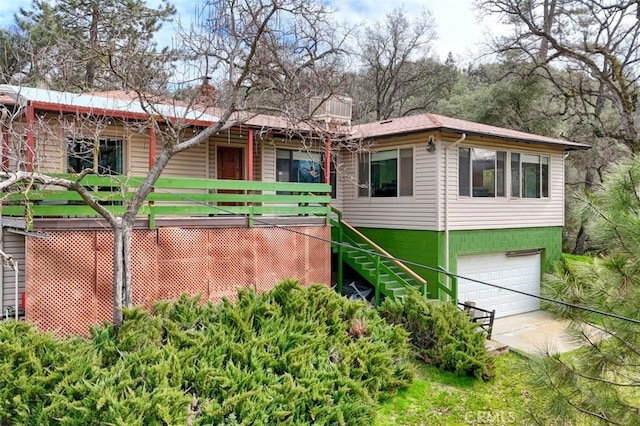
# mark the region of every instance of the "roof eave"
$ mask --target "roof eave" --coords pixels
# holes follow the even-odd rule
[[[496,138],[501,140],[543,145],[559,147],[563,147],[565,151],[571,151],[592,149],[590,145],[573,142],[563,141],[559,139],[555,141],[546,141],[538,139],[517,137],[502,135],[486,132],[471,131],[443,126],[436,126],[432,127],[427,127],[420,129],[414,129],[379,135],[374,134],[365,136],[356,136],[351,139],[390,138],[405,135],[427,132],[448,132],[456,134],[476,135],[476,136]]]
[[[502,135],[497,135],[493,133],[473,131],[467,131],[459,129],[442,126],[440,127],[427,130],[428,131],[432,131],[432,130],[444,132],[445,131],[460,134],[474,135],[494,138],[504,140],[514,141],[528,143],[552,146],[560,146],[564,147],[566,151],[581,150],[586,150],[591,148],[591,146],[586,144],[582,144],[575,142],[564,141],[559,139],[552,141],[547,141],[534,138],[517,137]]]

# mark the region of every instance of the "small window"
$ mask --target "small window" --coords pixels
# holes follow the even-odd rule
[[[498,151],[496,155],[496,196],[502,197],[506,197],[505,184],[506,156],[506,152]]]
[[[505,165],[506,153],[487,149],[461,147],[459,150],[459,195],[463,196],[482,197],[488,197],[505,196]]]
[[[542,191],[542,197],[549,197],[549,157],[543,156],[541,158],[541,171],[542,177],[541,175]]]
[[[370,153],[360,153],[358,156],[358,196],[363,197],[386,197],[409,196],[413,195],[413,148],[398,149],[381,151]]]
[[[370,184],[369,183],[369,153],[358,153],[358,196],[363,197],[368,197],[369,195]]]
[[[470,178],[471,158],[470,156],[471,148],[461,147],[459,150],[459,162],[458,166],[459,186],[459,196],[471,196],[470,187]]]
[[[322,155],[318,153],[280,149],[276,149],[277,182],[320,183],[324,182],[323,168],[321,164],[322,159]]]
[[[396,149],[392,151],[385,151],[375,152],[371,154],[371,185],[372,197],[396,197],[398,194],[398,153]]]
[[[511,196],[514,198],[520,197],[525,198],[545,198],[549,197],[549,157],[540,155],[511,153]]]
[[[79,173],[85,170],[89,169],[100,175],[118,175],[122,174],[123,168],[123,141],[120,139],[100,139],[95,141],[91,139],[77,138],[69,138],[67,141],[67,168],[69,173]],[[94,191],[109,192],[114,192],[120,189],[116,187],[92,187],[87,188]],[[103,205],[121,205],[122,201],[98,201]],[[76,202],[70,202],[71,205]],[[82,204],[81,201],[76,204]]]
[[[413,196],[413,148],[406,148],[404,149],[400,149],[400,168],[401,172],[399,178],[400,176],[400,196]]]
[[[515,198],[520,198],[520,154],[516,153],[512,153],[511,156],[511,196]]]
[[[325,183],[325,168],[324,161],[325,155],[319,152],[299,151],[284,149],[276,149],[276,181],[281,182],[316,183]],[[330,182],[332,186],[332,198],[336,197],[335,190],[336,186],[335,181],[335,171],[331,164],[330,178]]]
[[[121,174],[123,169],[123,141],[118,139],[101,139],[97,141],[86,139],[71,138],[67,140],[67,167],[69,172],[78,173],[86,169],[93,169],[97,174],[110,175],[114,175]]]

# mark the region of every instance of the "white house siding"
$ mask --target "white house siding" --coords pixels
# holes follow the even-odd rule
[[[25,237],[22,235],[11,233],[6,229],[3,228],[2,243],[2,250],[13,257],[18,263],[19,270],[18,283],[18,292],[19,304],[21,303],[20,296],[25,290],[25,272],[26,268],[25,255]],[[1,316],[5,315],[5,310],[8,306],[15,307],[15,271],[9,267],[3,267],[2,276],[2,281],[0,297],[2,312]]]
[[[125,170],[129,174],[135,176],[144,176],[148,173],[149,167],[149,138],[148,134],[140,133],[135,133],[125,139],[124,155],[125,155],[124,161],[127,166]]]
[[[36,146],[36,154],[34,159],[35,163],[34,167],[36,171],[47,174],[50,173],[60,173],[66,171],[66,137],[59,127],[44,129],[36,125],[34,131],[36,134],[35,140]]]
[[[206,148],[207,154],[207,162],[208,160],[207,174],[209,179],[217,179],[217,164],[216,157],[217,157],[215,141],[210,138],[206,143],[207,149]]]
[[[261,180],[265,182],[276,182],[276,154],[275,147],[272,143],[266,142],[260,143],[261,149],[262,165],[261,176]]]
[[[437,167],[437,152],[427,152],[426,147],[428,139],[428,134],[423,133],[397,138],[379,140],[369,149],[373,151],[414,146],[414,195],[401,197],[357,197],[357,154],[353,153],[341,154],[341,160],[345,167],[343,172],[338,178],[341,182],[341,201],[344,217],[352,226],[363,227],[423,230],[436,228],[436,197],[438,184],[435,178]]]
[[[262,149],[263,141],[256,138],[254,139],[253,154],[253,181],[260,181],[262,172]]]
[[[531,227],[564,226],[564,153],[563,148],[521,143],[506,143],[485,138],[481,140],[473,137],[468,137],[465,141],[449,151],[449,184],[448,217],[450,230],[499,229]],[[489,148],[513,152],[549,155],[550,159],[550,197],[537,199],[523,198],[510,198],[510,180],[507,173],[507,197],[475,198],[458,196],[458,146]],[[438,230],[444,229],[444,166],[440,172],[440,178],[443,182],[439,198],[442,227]],[[450,143],[458,139],[460,135],[452,135],[444,140]]]
[[[162,174],[163,177],[201,178],[207,178],[207,148],[205,144],[201,144],[187,150],[174,155],[167,165]],[[156,153],[159,153],[161,149],[161,144],[157,141],[156,148]]]

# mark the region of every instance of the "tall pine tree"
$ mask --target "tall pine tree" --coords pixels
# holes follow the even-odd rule
[[[125,88],[130,75],[135,75],[137,88],[142,80],[153,89],[162,83],[163,67],[170,58],[168,48],[158,49],[154,36],[165,22],[170,21],[176,13],[175,8],[165,0],[161,0],[157,8],[148,7],[144,0],[58,0],[52,3],[42,0],[34,0],[29,9],[22,9],[16,17],[17,26],[30,41],[22,55],[31,58],[23,84],[39,85],[54,89],[77,91],[105,90]],[[116,79],[113,74],[121,76]]]
[[[640,423],[638,404],[640,394],[640,324],[554,304],[553,310],[572,319],[576,339],[584,343],[585,347],[578,352],[567,356],[554,355],[544,359],[536,368],[543,394],[549,396],[550,413],[569,418],[581,413],[607,424],[631,425]],[[585,212],[592,215],[589,225],[593,240],[603,253],[590,262],[566,259],[563,267],[559,267],[557,273],[547,277],[545,288],[548,296],[637,320],[640,319],[640,233],[640,156],[636,155],[633,159],[619,165],[606,177],[602,186],[585,200]]]

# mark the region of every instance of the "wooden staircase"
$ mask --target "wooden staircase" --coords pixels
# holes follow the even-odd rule
[[[338,290],[341,292],[343,264],[347,264],[357,272],[373,286],[375,293],[375,304],[379,304],[382,296],[394,298],[401,297],[407,293],[407,289],[413,287],[426,297],[427,293],[427,282],[404,264],[396,260],[387,252],[356,229],[343,220],[341,211],[332,206],[330,220],[332,227],[333,242],[332,247],[333,251],[338,254]]]

